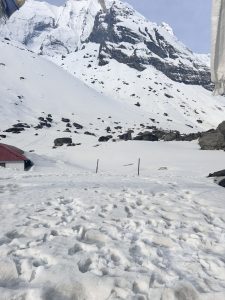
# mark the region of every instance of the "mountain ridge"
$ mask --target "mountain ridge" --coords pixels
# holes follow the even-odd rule
[[[57,54],[65,55],[80,49],[86,43],[91,42],[100,44],[99,55],[99,65],[107,64],[107,56],[111,59],[115,59],[120,63],[124,63],[142,72],[148,65],[152,65],[157,69],[175,81],[190,84],[201,85],[210,89],[210,73],[208,68],[190,50],[177,40],[173,33],[172,29],[165,25],[159,26],[149,21],[127,4],[118,0],[114,1],[86,0],[77,1],[73,0],[68,0],[64,7],[56,7],[52,5],[29,0],[24,7],[9,20],[6,25],[1,28],[2,35],[7,35],[11,38],[25,44],[30,49],[45,55],[46,54],[51,56]]]
[[[169,25],[164,23],[160,25],[149,21],[127,4],[118,0],[114,1],[105,0],[106,12],[102,8],[98,0],[83,0],[79,1],[69,0],[62,8],[42,2],[28,0],[24,6],[9,19],[5,25],[1,27],[1,34],[2,38],[14,40],[27,49],[46,59],[50,60],[93,89],[98,93],[127,105],[138,113],[142,113],[151,120],[153,126],[167,130],[178,130],[182,132],[195,132],[207,130],[218,125],[224,119],[225,105],[223,97],[213,97],[210,88],[210,74],[206,56],[195,54],[182,43],[178,41]]]

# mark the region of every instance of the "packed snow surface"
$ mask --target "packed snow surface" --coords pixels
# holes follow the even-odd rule
[[[19,21],[21,26],[15,25],[12,18],[5,29],[17,36],[17,42],[2,38],[0,42],[0,141],[24,149],[34,165],[30,171],[24,172],[0,168],[0,300],[184,300],[225,300],[225,203],[224,190],[207,177],[208,173],[225,168],[224,151],[200,151],[197,142],[172,142],[122,141],[117,137],[131,129],[135,135],[153,126],[185,132],[195,132],[216,127],[224,118],[225,104],[224,97],[212,97],[211,92],[199,86],[192,86],[174,82],[151,66],[141,73],[112,59],[107,66],[99,67],[97,57],[99,46],[91,42],[78,52],[73,51],[64,57],[64,43],[74,50],[88,37],[93,26],[95,17],[101,7],[105,10],[111,1],[70,1],[63,8],[33,1],[27,1]],[[46,51],[61,53],[51,58],[52,62],[37,54],[41,40]],[[54,147],[54,140],[61,137],[72,137],[73,146]],[[162,24],[162,30],[174,41],[172,30],[167,24]],[[113,139],[106,143],[99,143],[98,138],[110,133]],[[21,127],[21,122],[24,127],[19,133],[4,132],[8,129]],[[30,33],[35,33],[29,41],[29,49],[24,45]],[[208,62],[208,57],[199,55],[198,60]],[[140,161],[140,176],[136,175],[139,157]],[[99,169],[96,175],[96,163],[99,158]],[[141,106],[134,105],[141,101]]]
[[[70,147],[48,150],[38,145],[40,153],[44,152],[46,156],[26,153],[36,164],[30,172],[17,172],[4,169],[0,169],[0,289],[1,299],[55,300],[82,299],[92,300],[121,299],[225,299],[225,264],[224,259],[225,243],[224,239],[225,219],[224,190],[205,177],[211,171],[219,169],[224,161],[224,152],[200,151],[196,143],[172,143],[120,142],[122,143],[106,144],[99,148],[87,147],[75,148]],[[137,177],[137,155],[141,156],[141,175]],[[100,158],[99,173],[95,174],[96,158]],[[16,146],[25,147],[27,141],[15,141]]]

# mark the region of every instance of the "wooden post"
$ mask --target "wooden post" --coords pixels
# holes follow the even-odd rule
[[[138,160],[138,176],[140,176],[140,157]]]
[[[96,171],[96,175],[98,173],[99,165],[99,159],[97,159]]]

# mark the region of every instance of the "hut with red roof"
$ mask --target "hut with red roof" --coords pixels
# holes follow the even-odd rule
[[[0,167],[9,168],[20,170],[25,170],[29,169],[32,165],[32,162],[24,155],[24,151],[16,147],[9,145],[0,143]]]

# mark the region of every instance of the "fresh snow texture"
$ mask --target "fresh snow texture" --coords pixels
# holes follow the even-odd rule
[[[39,144],[30,145],[46,156],[26,153],[36,164],[29,173],[0,170],[1,185],[0,218],[1,233],[0,240],[0,279],[1,299],[57,300],[80,299],[94,300],[119,299],[162,299],[169,300],[224,299],[225,274],[224,255],[225,248],[224,237],[225,222],[224,215],[224,189],[218,186],[205,176],[212,170],[219,169],[224,158],[223,152],[200,152],[196,143],[166,143],[126,142],[107,144],[99,148],[90,147],[50,149],[39,140]],[[141,156],[141,176],[137,178],[137,153]],[[19,137],[13,141],[17,146],[24,147],[29,143],[24,139],[19,141]],[[100,158],[99,173],[95,174],[96,157]]]

